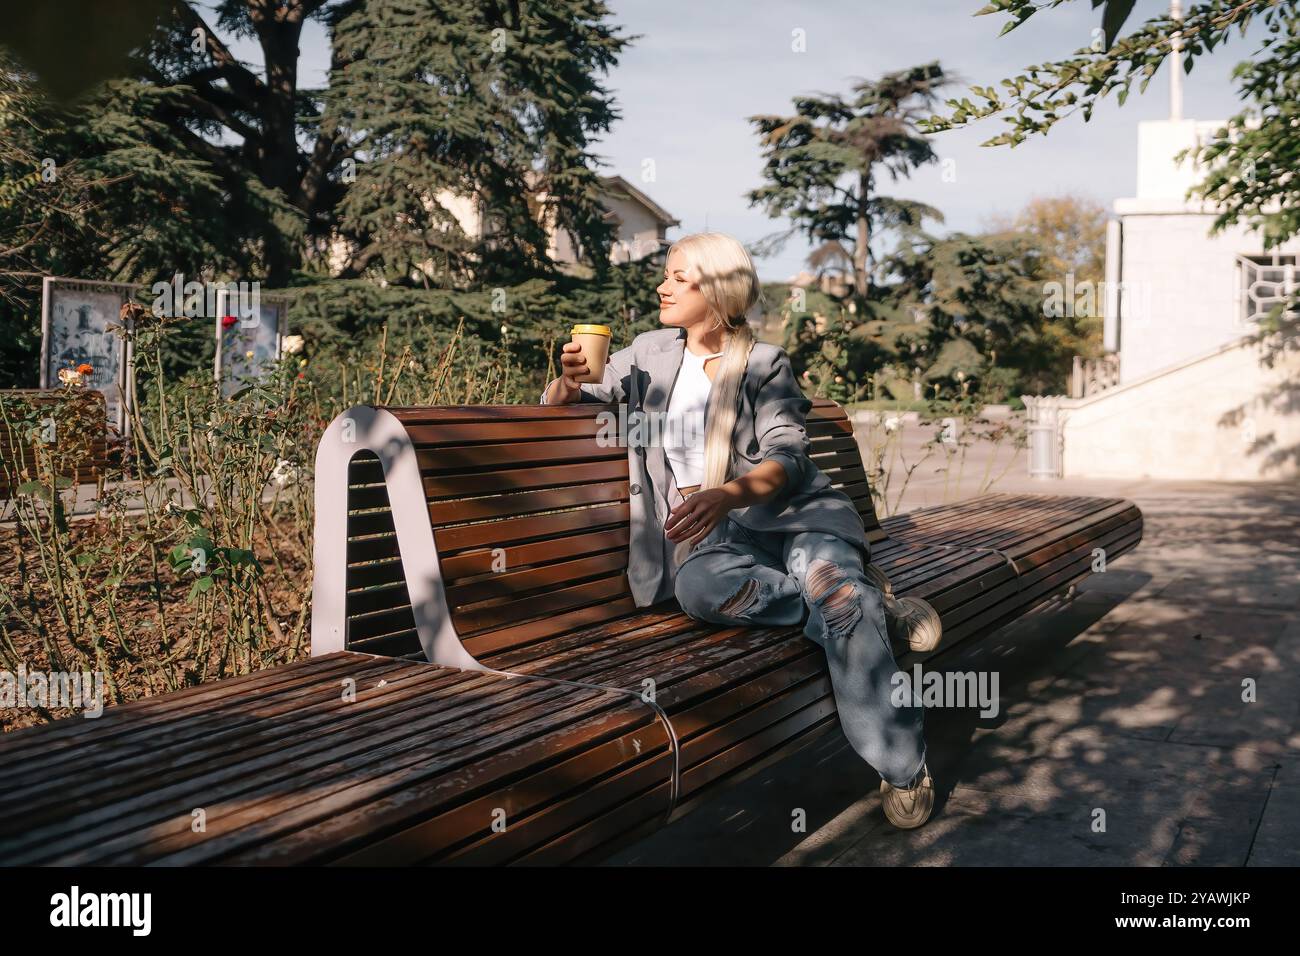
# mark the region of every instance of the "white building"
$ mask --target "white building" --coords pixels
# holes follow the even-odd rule
[[[1211,236],[1215,207],[1187,197],[1188,188],[1202,181],[1204,171],[1175,157],[1226,125],[1182,117],[1181,72],[1171,61],[1171,114],[1168,120],[1139,123],[1136,196],[1116,200],[1108,232],[1104,345],[1118,363],[1117,381],[1102,381],[1081,398],[1029,399],[1031,420],[1059,417],[1060,459],[1052,464],[1044,451],[1031,465],[1031,473],[1086,477],[1252,480],[1292,478],[1300,474],[1300,353],[1276,354],[1258,341],[1258,319],[1300,289],[1300,240],[1265,252],[1260,235],[1238,225]]]
[[[1258,331],[1256,320],[1270,311],[1287,289],[1297,290],[1299,241],[1294,240],[1265,254],[1261,238],[1239,224],[1210,236],[1217,209],[1204,202],[1186,199],[1187,191],[1204,177],[1189,161],[1177,162],[1175,156],[1210,139],[1225,122],[1172,119],[1138,123],[1137,196],[1116,200],[1108,234],[1107,285],[1120,292],[1110,300],[1105,329],[1105,348],[1120,353],[1119,382],[1127,383]]]
[[[640,260],[665,248],[668,243],[666,236],[667,230],[680,225],[679,221],[621,176],[602,177],[601,205],[607,210],[603,220],[615,226],[610,255],[611,261],[616,263]],[[552,230],[548,253],[554,261],[571,264],[579,262],[582,257],[573,237],[566,232]]]

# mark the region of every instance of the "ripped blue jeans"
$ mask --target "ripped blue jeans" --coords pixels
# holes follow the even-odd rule
[[[820,532],[776,533],[760,544],[759,535],[726,517],[682,562],[676,573],[675,594],[683,610],[694,619],[736,625],[795,625],[805,622],[804,634],[824,648],[841,725],[852,748],[892,786],[909,786],[926,758],[922,729],[923,711],[908,682],[905,698],[914,705],[897,707],[894,678],[898,671],[888,639],[882,594],[865,577],[861,552],[846,540]]]

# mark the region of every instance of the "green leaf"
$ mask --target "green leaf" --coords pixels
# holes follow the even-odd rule
[[[188,550],[199,549],[210,554],[215,552],[216,548],[209,535],[205,533],[194,534],[185,544]]]
[[[226,549],[227,557],[230,563],[236,565],[258,565],[257,559],[253,551],[249,550],[235,549]]]

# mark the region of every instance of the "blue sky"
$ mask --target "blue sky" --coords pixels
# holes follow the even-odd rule
[[[1090,43],[1101,14],[1082,0],[1039,14],[1009,35],[998,37],[1004,17],[972,17],[985,0],[607,0],[625,35],[639,35],[606,80],[623,117],[596,149],[608,168],[632,181],[682,222],[669,238],[705,228],[729,232],[748,243],[784,226],[748,204],[743,194],[760,184],[762,162],[756,136],[745,117],[759,113],[789,113],[793,95],[812,92],[847,92],[852,82],[935,59],[966,82],[953,85],[952,95],[962,94],[968,84],[989,85],[1032,64],[1064,56]],[[1002,129],[997,118],[934,137],[939,156],[954,161],[955,182],[945,182],[939,165],[922,168],[911,180],[889,185],[888,193],[927,202],[944,212],[946,230],[978,230],[994,215],[1015,213],[1031,197],[1075,193],[1109,205],[1136,190],[1136,122],[1169,115],[1167,63],[1143,96],[1132,95],[1122,110],[1110,99],[1087,124],[1075,118],[1014,149],[978,145]],[[1252,40],[1237,38],[1199,63],[1185,81],[1185,117],[1204,120],[1226,118],[1238,109],[1230,74],[1233,66],[1256,49]],[[786,279],[801,269],[808,247],[796,238],[780,253],[757,263],[764,280]],[[323,30],[313,24],[303,40],[303,85],[322,82],[327,49]],[[1168,8],[1166,0],[1138,0],[1130,25]],[[792,30],[804,30],[807,52],[792,52]],[[653,160],[656,180],[644,183],[640,174],[646,160]],[[239,53],[256,63],[255,51],[240,43]]]

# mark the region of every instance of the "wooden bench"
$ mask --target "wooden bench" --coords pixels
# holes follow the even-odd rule
[[[675,802],[682,809],[707,787],[837,724],[823,652],[796,628],[724,628],[692,621],[673,603],[636,609],[626,582],[629,510],[626,448],[598,444],[601,416],[618,408],[585,403],[569,406],[396,409],[354,409],[327,432],[318,458],[317,577],[313,608],[313,654],[347,649],[583,683],[652,695],[672,723],[678,758]],[[851,422],[835,402],[816,400],[807,418],[812,460],[858,505],[878,564],[900,594],[922,597],[940,613],[945,638],[930,657],[967,638],[989,632],[1089,574],[1099,547],[1110,560],[1137,545],[1142,529],[1140,510],[1124,500],[1000,495],[878,522]],[[359,445],[338,439],[370,435]]]
[[[0,740],[0,769],[22,774],[18,792],[0,803],[0,862],[552,863],[595,860],[686,812],[720,786],[738,780],[838,727],[823,651],[796,628],[733,628],[693,622],[673,602],[635,608],[626,581],[629,499],[626,449],[599,444],[600,414],[618,406],[570,405],[398,409],[355,407],[331,423],[318,450],[312,661],[110,710],[102,719],[62,721]],[[921,596],[941,614],[945,637],[931,657],[1010,621],[1090,574],[1101,553],[1108,562],[1136,546],[1142,534],[1141,512],[1125,499],[995,495],[878,521],[850,422],[837,404],[817,399],[807,419],[813,459],[859,506],[879,564],[899,595]],[[21,757],[78,746],[77,766],[54,778]],[[89,793],[69,789],[65,776],[83,773],[86,758],[103,768]],[[205,810],[206,832],[192,831],[192,813]],[[339,696],[349,677],[357,684],[355,703]],[[22,807],[36,825],[11,823]]]
[[[0,736],[0,865],[64,865],[564,862],[580,858],[619,832],[668,818],[673,758],[669,728],[658,710],[623,693],[341,652],[108,709],[97,719],[74,717]]]
[[[35,414],[39,420],[59,414],[60,405],[67,414],[59,417],[75,418],[84,431],[65,446],[62,454],[56,453],[58,476],[79,483],[94,483],[110,466],[112,446],[108,431],[103,393],[87,389],[75,391],[70,395],[62,389],[0,390],[0,499],[10,498],[17,487],[32,477],[37,455],[28,433],[28,420]],[[68,409],[69,400],[85,403],[85,408]]]

